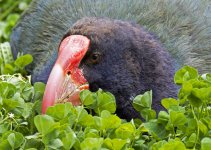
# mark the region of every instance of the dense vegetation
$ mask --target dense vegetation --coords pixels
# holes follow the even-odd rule
[[[82,105],[74,107],[71,103],[59,104],[52,107],[48,108],[46,115],[41,115],[40,112],[42,96],[45,88],[44,83],[36,83],[32,86],[30,83],[30,76],[24,78],[21,74],[5,75],[0,75],[0,107],[1,111],[0,116],[0,149],[29,149],[31,148],[38,149],[111,149],[115,150],[134,149],[187,149],[185,148],[209,150],[211,147],[211,111],[210,107],[211,97],[211,74],[199,75],[196,69],[188,66],[185,66],[177,71],[174,78],[176,84],[181,86],[178,95],[178,100],[171,98],[163,99],[161,103],[165,107],[166,111],[160,111],[156,118],[156,113],[151,107],[153,101],[151,90],[134,98],[133,104],[136,110],[140,112],[144,120],[135,119],[128,122],[119,118],[114,114],[116,109],[115,97],[110,93],[100,90],[95,93],[85,90],[80,93]],[[11,64],[17,64],[23,67],[32,60],[20,57]],[[24,60],[29,62],[25,64],[21,63]]]
[[[182,150],[185,149],[198,149],[207,150],[211,149],[211,111],[210,107],[211,99],[211,74],[206,74],[200,75],[197,70],[189,66],[185,66],[176,72],[174,79],[175,83],[180,87],[177,100],[173,98],[164,98],[161,103],[167,111],[161,111],[157,114],[151,107],[153,102],[152,95],[152,91],[148,91],[134,98],[133,104],[136,110],[140,112],[143,120],[135,119],[128,122],[119,118],[115,113],[116,108],[115,97],[110,93],[100,90],[94,93],[87,90],[81,91],[80,97],[83,105],[75,107],[70,103],[58,104],[48,109],[46,115],[41,115],[41,102],[45,87],[44,83],[36,83],[31,86],[30,78],[27,74],[24,68],[33,61],[31,55],[21,55],[15,60],[13,59],[9,43],[2,43],[0,46],[0,124],[0,149],[6,150],[15,149],[41,150],[42,149],[73,149],[80,150],[105,149],[117,150],[150,149],[154,150],[159,149],[163,150],[176,149]],[[0,1],[0,41],[4,42],[9,40],[9,36],[12,28],[19,17],[20,12],[25,9],[29,1],[27,0],[17,1],[9,0],[7,1]]]
[[[0,0],[0,43],[5,41],[9,40],[9,38],[11,31],[12,27],[13,27],[19,18],[21,13],[26,9],[31,0]]]

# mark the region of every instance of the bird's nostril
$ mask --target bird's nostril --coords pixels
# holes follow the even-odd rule
[[[69,71],[68,70],[67,75],[71,75],[71,72]]]

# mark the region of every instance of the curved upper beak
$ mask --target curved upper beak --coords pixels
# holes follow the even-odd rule
[[[66,102],[68,101],[73,103],[73,105],[79,105],[80,103],[79,94],[81,90],[89,88],[86,80],[83,75],[83,73],[81,69],[79,69],[79,65],[82,59],[86,53],[88,49],[90,44],[90,40],[86,37],[81,35],[71,35],[64,39],[61,44],[59,48],[59,52],[58,57],[54,66],[51,72],[47,82],[45,91],[42,104],[42,113],[45,113],[48,107],[53,105],[56,103]]]

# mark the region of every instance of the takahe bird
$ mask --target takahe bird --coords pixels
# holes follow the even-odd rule
[[[33,55],[34,61],[32,65],[28,67],[28,71],[31,73],[33,82],[40,81],[47,82],[43,105],[43,113],[47,107],[54,104],[56,98],[65,97],[65,93],[69,90],[73,90],[69,100],[78,105],[78,93],[88,82],[90,91],[95,91],[99,88],[112,93],[115,95],[117,104],[117,113],[120,117],[128,119],[139,117],[139,114],[132,108],[132,101],[135,96],[144,92],[152,89],[153,93],[153,108],[157,110],[163,109],[160,104],[161,98],[170,97],[176,97],[177,88],[173,83],[173,76],[176,69],[185,64],[193,66],[197,68],[203,73],[211,70],[211,57],[210,8],[207,0],[200,1],[200,0],[125,0],[34,0],[26,11],[22,16],[19,22],[13,30],[11,38],[12,51],[16,57],[19,51]]]

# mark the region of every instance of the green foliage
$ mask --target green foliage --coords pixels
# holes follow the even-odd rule
[[[136,110],[140,113],[144,120],[135,119],[128,122],[120,118],[115,114],[116,106],[114,96],[110,93],[100,90],[96,92],[92,92],[85,90],[80,93],[82,106],[74,106],[70,103],[61,104],[57,104],[48,108],[45,115],[40,115],[41,100],[45,89],[45,85],[41,83],[35,83],[33,87],[27,79],[23,78],[20,74],[10,75],[0,75],[0,149],[55,149],[90,150],[94,149],[127,150],[151,149],[154,150],[159,149],[163,150],[176,149],[196,149],[209,150],[211,143],[211,111],[210,107],[211,97],[211,91],[210,74],[199,75],[195,69],[186,65],[175,73],[175,83],[181,86],[178,95],[178,99],[168,98],[163,99],[161,103],[167,111],[160,111],[157,116],[151,106],[153,102],[151,90],[135,97],[133,103]]]
[[[12,30],[11,30],[16,23],[19,18],[20,18],[20,14],[26,9],[28,5],[31,1],[32,0],[1,0],[0,3],[0,37],[0,43],[3,42],[8,41]]]
[[[18,55],[18,57],[15,61],[14,59],[11,50],[10,44],[7,42],[0,44],[0,74],[12,74],[10,75],[17,73],[22,73],[20,74],[25,75],[28,73],[25,71],[25,67],[30,64],[33,60],[32,56],[28,54],[24,55]]]
[[[0,78],[0,134],[0,149],[16,149],[21,147],[26,144],[26,139],[28,135],[31,135],[37,131],[34,125],[34,115],[39,114],[42,96],[39,94],[42,93],[39,89],[43,89],[44,83],[36,83],[33,87],[30,83],[30,78],[24,78],[19,74],[15,74],[13,75],[1,75]]]

